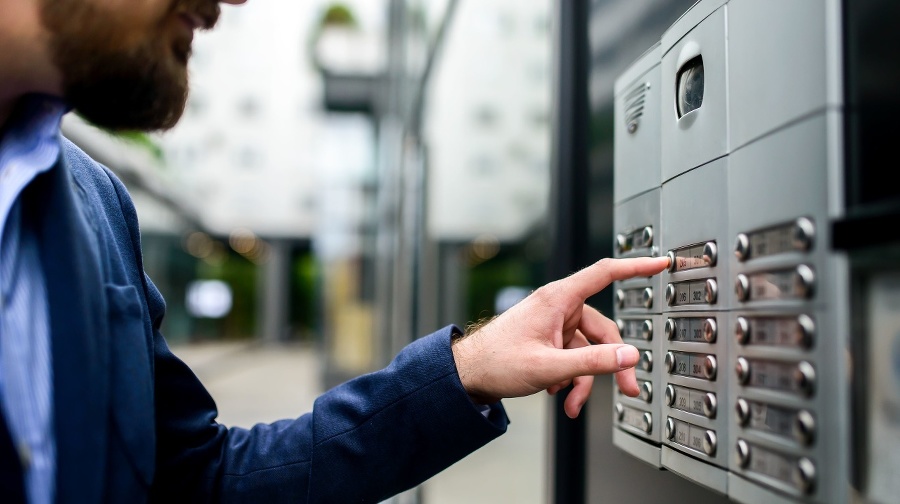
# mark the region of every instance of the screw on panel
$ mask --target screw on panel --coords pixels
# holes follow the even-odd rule
[[[749,421],[750,415],[750,409],[749,404],[744,398],[739,398],[736,403],[736,409],[738,424],[742,426],[746,426]]]
[[[703,327],[703,334],[704,338],[707,343],[714,343],[717,338],[717,324],[715,318],[708,318],[704,320]]]
[[[741,233],[736,237],[735,248],[735,255],[738,260],[742,262],[749,258],[750,252],[750,243],[749,238],[745,233]]]
[[[807,251],[812,248],[815,236],[815,225],[811,220],[805,217],[800,217],[794,223],[792,240],[795,248],[801,251]]]
[[[749,465],[751,453],[750,447],[748,443],[742,439],[739,439],[737,442],[736,456],[739,467],[745,468]]]
[[[749,340],[750,336],[750,325],[748,320],[744,317],[738,317],[735,324],[735,336],[738,343],[742,345],[746,344]]]

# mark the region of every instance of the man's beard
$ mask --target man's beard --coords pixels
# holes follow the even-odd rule
[[[190,41],[179,38],[172,41],[163,26],[176,10],[195,13],[207,20],[209,28],[219,16],[218,2],[214,0],[173,0],[170,11],[161,14],[156,32],[143,34],[143,39],[126,47],[130,27],[118,24],[114,14],[85,0],[43,0],[42,5],[42,20],[51,34],[51,49],[54,61],[62,76],[63,95],[70,106],[89,122],[109,130],[165,130],[175,126],[183,113],[188,93],[187,61],[191,53]]]

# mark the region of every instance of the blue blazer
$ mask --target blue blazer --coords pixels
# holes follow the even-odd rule
[[[419,484],[504,432],[508,421],[499,403],[485,416],[471,403],[459,380],[450,348],[452,325],[411,344],[385,369],[353,380],[321,395],[309,414],[247,429],[218,425],[215,403],[190,369],[171,353],[159,329],[165,310],[164,299],[143,271],[138,220],[126,188],[114,175],[64,138],[61,159],[55,168],[39,176],[22,195],[27,224],[39,230],[41,257],[48,289],[51,324],[54,416],[57,463],[56,497],[58,503],[221,502],[312,502],[323,503],[378,502]],[[24,501],[21,463],[0,413],[0,498],[4,503]]]

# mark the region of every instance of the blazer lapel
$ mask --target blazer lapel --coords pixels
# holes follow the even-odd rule
[[[103,277],[96,235],[85,218],[81,198],[74,193],[80,190],[73,180],[65,160],[62,156],[55,167],[37,178],[27,190],[27,215],[35,218],[41,244],[41,258],[47,285],[51,331],[55,433],[57,468],[57,503],[74,499],[85,502],[101,502],[103,494],[107,447],[109,388],[107,377],[109,365],[109,352]]]

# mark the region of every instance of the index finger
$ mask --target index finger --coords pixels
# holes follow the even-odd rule
[[[582,299],[586,299],[602,290],[613,282],[640,276],[648,277],[659,273],[668,267],[670,260],[666,257],[642,257],[638,258],[617,259],[609,258],[602,259],[569,276],[565,281]]]

